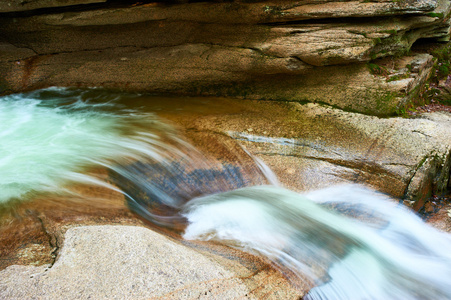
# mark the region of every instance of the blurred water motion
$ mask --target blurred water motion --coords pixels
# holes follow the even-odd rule
[[[312,288],[305,299],[451,299],[451,242],[448,236],[427,226],[413,213],[373,191],[357,186],[342,186],[317,191],[302,195],[277,186],[275,176],[263,164],[226,138],[214,140],[226,150],[227,156],[206,154],[196,149],[156,115],[124,104],[138,96],[134,94],[113,93],[94,89],[83,90],[60,88],[52,88],[28,93],[0,97],[0,202],[3,207],[39,197],[66,197],[83,198],[84,194],[74,186],[97,186],[124,194],[131,209],[158,226],[165,226],[183,234],[183,238],[220,242],[269,259],[295,284],[306,283]],[[102,201],[102,194],[85,201]]]
[[[247,251],[268,257],[281,268],[282,272],[292,273],[296,276],[317,286],[308,293],[307,299],[450,299],[451,243],[449,237],[427,226],[415,215],[403,207],[388,201],[383,195],[357,186],[340,186],[302,195],[279,187],[269,186],[256,186],[194,199],[187,203],[183,212],[189,223],[184,235],[188,239],[214,240],[224,242]]]

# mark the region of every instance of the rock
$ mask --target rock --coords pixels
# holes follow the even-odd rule
[[[450,25],[448,16],[451,4],[447,1],[426,1],[388,2],[384,1],[362,2],[355,1],[341,2],[329,1],[318,3],[296,1],[228,2],[188,2],[172,4],[154,3],[114,6],[107,4],[75,11],[69,7],[47,13],[7,16],[0,20],[3,50],[0,54],[0,70],[4,75],[0,83],[1,94],[57,85],[70,86],[99,86],[194,95],[217,95],[256,99],[305,101],[327,103],[344,109],[379,115],[392,115],[401,110],[416,96],[416,91],[424,84],[424,80],[415,80],[386,84],[383,79],[373,77],[364,66],[367,62],[386,57],[401,56],[409,50],[415,41],[423,38],[448,39]],[[416,72],[423,79],[428,77],[431,60]],[[15,55],[15,49],[19,49],[25,55]]]
[[[201,150],[219,151],[215,147],[219,146],[223,152],[215,153],[225,159],[229,144],[238,145],[265,162],[277,173],[283,185],[302,192],[340,183],[358,183],[371,186],[396,198],[401,198],[418,210],[431,193],[436,194],[450,188],[451,150],[451,115],[447,113],[424,114],[415,118],[383,118],[348,112],[322,105],[263,101],[246,101],[213,98],[191,99],[163,98],[159,98],[158,107],[166,105],[171,109],[161,109],[161,116],[180,126],[185,135]],[[16,263],[0,272],[0,298],[14,299],[33,298],[101,298],[121,298],[146,299],[158,297],[169,298],[214,298],[299,299],[308,288],[296,290],[265,261],[223,246],[182,241],[167,237],[142,227],[142,223],[132,223],[140,226],[80,226],[80,211],[63,202],[63,206],[55,210],[55,199],[50,199],[49,208],[37,201],[24,205],[25,212],[35,220],[22,228],[13,226],[20,234],[0,232],[2,259]],[[117,193],[85,187],[80,190],[81,195],[107,195],[108,201],[98,206],[77,208],[96,218],[100,210],[106,224],[131,218],[124,211],[123,196]],[[449,217],[432,220],[433,226],[449,231]],[[13,254],[3,251],[15,239],[21,238],[21,245]],[[153,102],[143,94],[138,103],[148,103],[151,110]],[[61,222],[73,208],[71,223]],[[413,67],[422,65],[425,61],[417,57]],[[185,109],[180,114],[179,104]],[[33,265],[21,266],[17,263]]]
[[[438,212],[434,213],[431,218],[427,220],[427,223],[436,228],[439,230],[450,233],[451,231],[451,205],[447,204],[438,210]]]
[[[56,0],[12,0],[10,1],[4,1],[0,2],[0,13],[17,12],[40,9],[45,9],[58,7],[62,7],[83,4],[100,3],[108,1],[106,0]]]
[[[193,95],[224,95],[252,99],[307,101],[322,102],[349,110],[378,115],[393,115],[404,107],[416,94],[419,85],[423,84],[432,70],[432,56],[423,55],[425,63],[417,73],[413,71],[404,78],[397,80],[389,80],[385,77],[372,74],[366,64],[359,64],[314,68],[294,58],[267,58],[264,65],[260,63],[261,57],[256,51],[248,49],[235,49],[195,44],[167,47],[162,55],[162,48],[138,50],[132,47],[99,51],[86,51],[82,53],[64,53],[56,55],[34,56],[11,64],[4,71],[4,84],[11,91],[27,90],[29,86],[42,87],[49,85],[76,86],[101,86],[113,88],[124,87],[128,89],[167,92],[175,92]],[[234,84],[225,81],[224,76]],[[288,71],[291,74],[280,74]]]
[[[36,55],[36,52],[28,48],[19,48],[14,46],[14,45],[7,43],[0,43],[0,57],[5,61],[12,62],[16,62],[16,64],[20,64],[20,61],[34,56]]]
[[[13,265],[0,272],[0,298],[11,299],[38,298],[43,299],[63,298],[68,299],[146,299],[158,297],[169,299],[187,299],[200,298],[243,299],[259,297],[259,292],[250,290],[246,283],[252,284],[220,264],[227,260],[217,255],[215,259],[143,227],[103,225],[105,226],[87,226],[71,228],[65,234],[64,245],[55,263],[38,267]],[[279,296],[287,299],[296,297],[296,293],[287,286],[281,292],[277,285],[278,280],[270,282],[266,281],[267,287],[261,286],[273,298]],[[274,280],[278,276],[262,270]],[[245,273],[249,271],[241,267],[237,272]],[[249,277],[258,278],[258,275],[250,273]]]
[[[261,101],[243,103],[238,106],[239,114],[231,110],[230,113],[198,115],[189,115],[184,118],[168,114],[164,116],[185,127],[191,128],[205,135],[211,135],[212,127],[219,136],[227,135],[234,139],[248,151],[266,163],[275,171],[283,185],[298,191],[307,191],[343,183],[357,183],[371,186],[398,199],[411,200],[414,209],[419,210],[431,194],[440,194],[449,189],[451,162],[451,115],[447,113],[438,113],[424,114],[415,118],[383,118],[348,112],[317,104],[279,103]],[[216,109],[222,106],[216,101]],[[196,133],[189,131],[190,137]],[[195,141],[203,141],[200,137]],[[235,106],[229,103],[225,106]],[[248,128],[254,129],[249,133]]]

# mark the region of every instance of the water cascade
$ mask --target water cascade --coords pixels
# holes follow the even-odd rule
[[[130,208],[153,223],[174,229],[186,239],[220,242],[269,259],[295,284],[302,282],[312,287],[305,299],[451,299],[451,238],[426,225],[412,212],[381,194],[360,186],[341,186],[300,194],[278,186],[273,174],[259,161],[241,149],[236,150],[232,158],[226,159],[203,154],[179,135],[176,130],[154,114],[123,105],[134,98],[135,94],[116,93],[93,89],[84,90],[61,88],[52,88],[23,94],[0,97],[0,205],[5,206],[33,199],[38,194],[76,194],[70,185],[77,184],[98,185],[116,190],[125,195]],[[96,168],[108,169],[107,181],[96,172]]]

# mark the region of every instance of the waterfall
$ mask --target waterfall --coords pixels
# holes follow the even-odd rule
[[[93,89],[51,88],[27,93],[0,97],[0,206],[6,206],[19,201],[27,201],[40,194],[70,194],[75,192],[70,188],[72,184],[98,185],[113,189],[124,194],[131,209],[153,223],[178,231],[187,239],[219,242],[270,259],[295,285],[301,282],[312,287],[304,299],[451,299],[451,240],[449,236],[428,226],[414,213],[383,195],[367,188],[351,185],[334,187],[302,194],[279,187],[273,173],[261,162],[242,149],[231,149],[234,157],[226,159],[205,154],[198,150],[154,113],[124,105],[139,95]],[[107,169],[110,174],[107,180],[96,173],[95,168]]]

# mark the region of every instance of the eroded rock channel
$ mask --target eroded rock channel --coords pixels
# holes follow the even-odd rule
[[[436,60],[429,54],[411,47],[425,40],[441,43],[449,41],[451,3],[443,0],[405,1],[115,1],[108,0],[33,1],[14,0],[0,2],[0,96],[56,86],[97,90],[103,100],[103,93],[125,95],[126,104],[157,114],[169,122],[200,150],[217,158],[240,161],[234,151],[244,151],[271,167],[283,186],[301,192],[347,183],[366,185],[384,193],[416,211],[429,209],[423,205],[431,196],[445,193],[451,189],[451,115],[446,112],[424,113],[411,118],[392,117],[405,111],[424,89],[437,66]],[[292,274],[280,273],[271,261],[216,244],[184,241],[174,233],[153,227],[156,232],[143,228],[151,226],[128,210],[124,196],[108,189],[77,186],[76,190],[85,197],[104,197],[110,199],[101,205],[39,194],[32,202],[10,209],[0,209],[1,295],[8,298],[41,297],[63,297],[132,298],[300,298],[313,286],[293,285]],[[449,204],[430,223],[444,231],[450,231],[451,221],[446,214]],[[119,286],[112,277],[116,271],[126,283]],[[95,171],[107,182],[107,172],[101,168]],[[0,111],[0,129],[5,124]],[[168,262],[161,258],[168,253]]]

